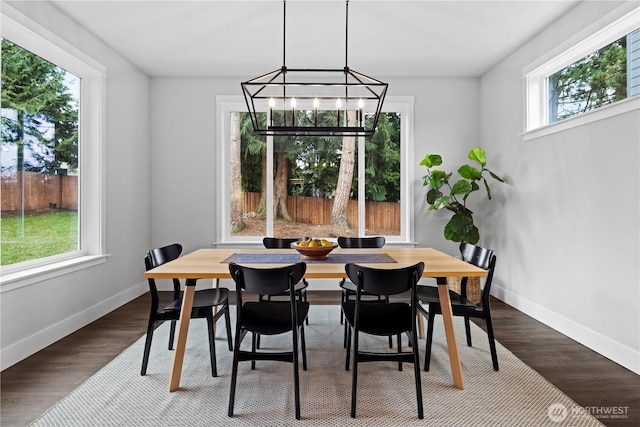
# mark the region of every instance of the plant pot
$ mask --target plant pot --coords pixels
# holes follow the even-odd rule
[[[480,277],[469,277],[467,281],[467,299],[475,304],[479,304],[481,300],[481,294],[482,290],[480,286]],[[461,283],[462,277],[448,277],[447,280],[448,280],[449,288],[457,293],[461,293]]]

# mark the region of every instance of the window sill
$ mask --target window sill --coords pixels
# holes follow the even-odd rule
[[[636,110],[640,109],[640,94],[626,99],[609,105],[555,123],[543,126],[520,134],[525,142],[581,126],[597,121]]]
[[[4,293],[40,282],[88,268],[105,263],[108,255],[87,255],[42,266],[40,266],[0,276],[0,293]]]

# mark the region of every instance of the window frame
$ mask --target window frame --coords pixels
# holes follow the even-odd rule
[[[246,111],[246,103],[241,95],[217,95],[216,100],[216,118],[217,138],[216,145],[217,191],[218,219],[216,223],[217,241],[213,244],[217,246],[232,245],[262,245],[262,236],[231,236],[229,220],[230,212],[230,179],[228,142],[230,138],[230,113],[234,111]],[[413,211],[413,169],[409,163],[410,149],[414,144],[414,96],[387,96],[382,108],[382,112],[395,112],[400,113],[402,126],[400,147],[401,153],[400,167],[401,177],[401,213],[400,236],[385,236],[386,244],[413,244],[414,236]],[[361,169],[357,172],[360,177],[364,178],[364,137],[360,137],[357,142],[359,159],[358,164]],[[364,214],[365,202],[364,198],[359,198],[359,235],[364,236]],[[267,137],[267,167],[270,172],[273,168],[273,145],[270,141],[271,137]],[[267,234],[272,233],[272,209],[267,209]],[[272,199],[272,185],[267,185],[267,196]],[[358,179],[359,185],[364,186],[364,179]],[[363,189],[359,191],[364,194]]]
[[[39,56],[72,73],[81,79],[80,96],[78,156],[79,164],[79,250],[44,258],[4,266],[0,275],[0,292],[4,292],[103,263],[106,257],[105,237],[104,174],[104,126],[106,79],[106,67],[12,7],[4,4],[0,24],[1,31],[0,36],[13,42]]]
[[[631,4],[625,4],[598,21],[523,69],[522,75],[524,96],[523,131],[521,135],[524,141],[530,140],[606,118],[625,113],[633,110],[640,109],[640,99],[637,95],[549,124],[548,113],[548,92],[547,78],[556,72],[572,64],[590,54],[639,28],[638,15],[640,8],[634,7],[630,10]]]

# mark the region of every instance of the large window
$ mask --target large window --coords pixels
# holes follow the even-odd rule
[[[2,76],[0,97],[2,122],[1,171],[1,244],[2,284],[30,281],[35,276],[55,270],[59,274],[94,263],[104,254],[102,216],[102,119],[105,74],[102,66],[11,8],[3,6],[2,25]]]
[[[589,36],[579,35],[580,41],[571,42],[571,46],[540,65],[535,64],[525,69],[526,97],[526,131],[532,131],[552,125],[560,129],[627,111],[638,107],[637,99],[630,99],[640,93],[640,24],[637,18],[640,9],[636,8],[603,28],[588,28]]]
[[[2,127],[2,154],[0,158],[2,193],[1,232],[1,265],[4,266],[79,250],[78,231],[78,147],[79,78],[3,37],[2,42],[2,90],[0,94]]]
[[[384,235],[388,241],[407,242],[411,240],[410,214],[409,177],[405,166],[413,116],[413,102],[411,98],[388,99],[374,135],[370,137],[262,137],[254,134],[245,106],[233,98],[218,97],[220,167],[220,182],[219,201],[224,218],[218,221],[220,242],[258,242],[266,235],[278,237],[322,237]]]

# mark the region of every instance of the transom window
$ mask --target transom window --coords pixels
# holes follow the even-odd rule
[[[594,120],[638,108],[638,103],[630,99],[640,94],[640,24],[637,19],[640,9],[636,8],[603,28],[585,30],[591,33],[587,36],[580,35],[580,40],[540,65],[534,64],[525,69],[524,74],[526,89],[526,133],[552,125],[562,124],[559,129],[575,126]]]

